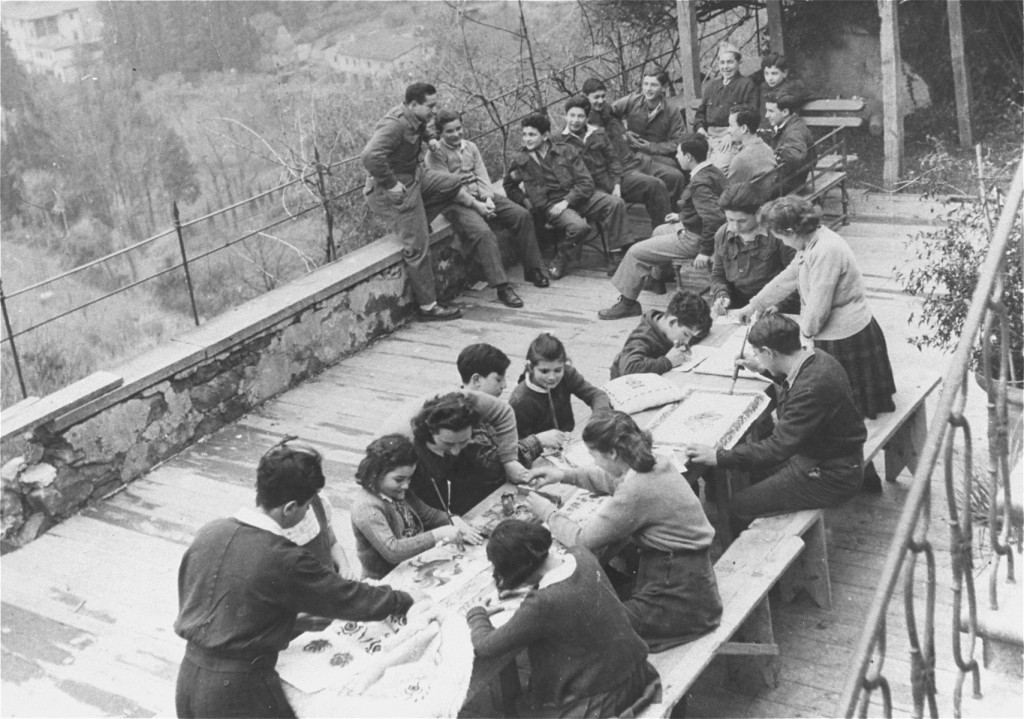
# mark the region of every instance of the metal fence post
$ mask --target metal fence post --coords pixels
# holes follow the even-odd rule
[[[179,245],[187,288],[189,295],[190,303],[195,325],[199,326],[200,322],[197,310],[192,281],[188,264],[188,260],[184,243],[182,230],[180,222],[179,209],[176,201],[173,201],[172,206],[173,221]]]
[[[333,217],[329,207],[323,171],[323,166],[319,157],[318,149],[314,144],[314,156],[317,175],[317,188],[319,192],[325,215],[327,233],[326,252],[325,250],[326,263],[335,260],[336,254],[333,237]]]
[[[27,391],[15,343],[7,308],[6,298],[3,292],[2,283],[0,279],[0,311],[1,309],[6,332],[10,343],[15,369],[23,399],[27,398]]]

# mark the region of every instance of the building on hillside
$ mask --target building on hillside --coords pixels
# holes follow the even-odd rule
[[[96,2],[27,2],[7,0],[0,7],[0,22],[7,33],[12,51],[28,72],[36,74],[47,74],[66,82],[79,80],[84,66],[98,59],[101,55],[100,40],[103,22]]]
[[[380,33],[375,33],[362,36],[341,38],[337,35],[326,38],[318,43],[319,47],[315,52],[323,63],[339,73],[342,80],[361,89],[372,90],[377,81],[387,78],[397,78],[412,81],[424,76],[424,66],[433,54],[425,42],[417,38]]]

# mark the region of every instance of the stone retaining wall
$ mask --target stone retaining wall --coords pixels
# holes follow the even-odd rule
[[[64,518],[119,489],[154,466],[278,394],[317,373],[409,320],[415,310],[401,258],[401,249],[394,237],[385,237],[306,276],[220,316],[148,354],[111,371],[123,379],[122,385],[35,428],[31,433],[5,441],[2,446],[2,551],[22,546]],[[449,229],[434,233],[433,261],[440,296],[449,298],[463,289],[468,279],[466,263],[452,245]]]

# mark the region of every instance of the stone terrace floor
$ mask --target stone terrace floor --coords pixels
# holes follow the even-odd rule
[[[455,357],[464,345],[482,340],[499,345],[513,358],[509,384],[518,376],[528,342],[541,331],[552,331],[564,341],[577,368],[597,385],[607,380],[607,366],[635,321],[601,322],[595,312],[617,298],[602,271],[580,269],[546,290],[520,286],[527,307],[509,311],[494,300],[492,291],[470,292],[458,299],[466,318],[449,324],[411,324],[286,393],[147,474],[114,497],[53,528],[28,547],[2,557],[2,716],[172,716],[174,682],[184,643],[171,632],[176,610],[176,570],[182,553],[201,524],[253,502],[254,465],[261,453],[285,434],[295,434],[320,446],[326,455],[327,495],[336,509],[337,527],[346,528],[355,466],[381,419],[410,398],[458,386]],[[717,659],[695,686],[687,706],[689,717],[833,716],[858,637],[907,490],[908,474],[879,495],[864,495],[829,516],[830,556],[835,602],[833,611],[819,610],[804,595],[787,605],[775,603],[776,635],[781,651],[781,677],[776,689],[729,677]],[[840,230],[858,256],[868,284],[871,304],[887,336],[898,380],[925,365],[936,371],[946,365],[938,354],[918,352],[905,341],[911,301],[900,294],[891,269],[905,260],[904,238],[926,227],[928,208],[909,201],[869,196],[856,198],[857,220]],[[937,673],[940,713],[950,715],[954,675],[950,651],[951,580],[943,492],[936,487],[931,538],[938,546]],[[888,667],[896,715],[911,714],[908,648],[901,603],[898,597],[890,603]],[[965,700],[965,716],[1023,716],[1020,681],[982,672],[983,701]],[[663,307],[668,298],[642,295],[644,307]],[[577,433],[586,420],[586,407],[577,406]]]

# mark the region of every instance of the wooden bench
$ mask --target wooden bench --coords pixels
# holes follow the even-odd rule
[[[721,623],[716,630],[690,643],[648,656],[649,660],[661,675],[662,693],[661,702],[649,706],[640,713],[640,717],[668,717],[713,658],[719,655],[748,657],[756,668],[758,676],[773,687],[777,682],[777,668],[771,658],[780,652],[774,640],[768,592],[803,551],[804,544],[800,537],[748,530],[728,548],[714,566],[723,607]]]
[[[662,676],[663,693],[661,702],[642,712],[641,716],[667,717],[715,656],[746,656],[754,662],[758,676],[771,686],[777,681],[777,671],[772,658],[777,655],[767,592],[778,583],[780,600],[787,602],[803,589],[820,608],[832,609],[832,597],[824,510],[812,509],[757,519],[730,544],[714,567],[724,608],[722,623],[714,632],[691,643],[649,656],[650,661]],[[866,422],[868,434],[864,450],[864,461],[869,462],[880,452],[885,453],[885,478],[892,482],[905,467],[914,472],[927,435],[926,398],[939,384],[940,376],[924,374],[909,384],[903,384],[895,399],[896,411]],[[731,641],[736,634],[742,641]]]

